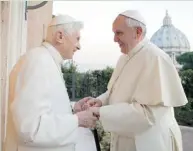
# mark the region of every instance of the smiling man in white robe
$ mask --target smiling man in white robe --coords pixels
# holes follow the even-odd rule
[[[178,73],[169,56],[163,51],[149,41],[146,37],[146,24],[141,14],[135,10],[128,10],[118,15],[113,24],[114,41],[118,43],[123,54],[120,58],[109,82],[107,91],[95,99],[91,99],[84,105],[89,105],[95,114],[100,116],[100,121],[105,131],[111,132],[111,151],[183,151],[182,143],[181,132],[174,116],[173,108],[185,105],[187,101]]]
[[[83,27],[82,23],[67,15],[61,15],[54,17],[48,28],[46,41],[41,46],[28,51],[18,62],[13,69],[10,75],[8,118],[6,138],[4,146],[4,151],[96,151],[96,148],[93,135],[89,128],[94,127],[97,119],[93,114],[93,112],[88,110],[86,111],[79,111],[83,103],[87,98],[81,100],[72,107],[66,89],[61,70],[61,65],[64,59],[72,59],[74,52],[80,49],[79,38],[80,40],[80,31]]]

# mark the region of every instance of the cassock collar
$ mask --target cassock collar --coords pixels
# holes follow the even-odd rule
[[[61,67],[62,63],[64,60],[60,54],[57,50],[57,49],[53,47],[50,43],[46,42],[43,42],[42,45],[47,48],[47,49],[50,53],[57,64]]]
[[[139,51],[143,48],[141,47],[145,47],[144,46],[148,41],[148,40],[145,36],[144,39],[137,44],[133,49],[130,49],[132,50],[128,52],[127,57],[128,60],[132,57]]]

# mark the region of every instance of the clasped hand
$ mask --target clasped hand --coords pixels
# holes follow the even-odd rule
[[[100,116],[99,112],[99,108],[102,106],[102,102],[99,100],[95,98],[89,97],[85,97],[87,98],[84,98],[75,103],[74,108],[74,114],[75,112],[78,117],[79,121],[79,126],[81,127],[94,128],[96,124],[96,122],[99,118]]]

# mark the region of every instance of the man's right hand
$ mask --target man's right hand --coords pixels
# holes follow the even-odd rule
[[[95,115],[94,117],[94,113],[90,110],[84,110],[86,111],[82,111],[75,114],[78,116],[79,126],[81,127],[90,128],[94,128],[96,124],[96,122],[98,119]]]
[[[84,111],[85,110],[90,108],[91,107],[101,107],[102,105],[102,101],[98,99],[94,98],[89,98],[83,106]]]

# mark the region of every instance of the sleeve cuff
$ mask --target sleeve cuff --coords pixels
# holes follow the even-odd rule
[[[74,107],[76,102],[70,102],[72,110],[73,111],[74,111]]]
[[[78,117],[75,113],[73,116],[75,125],[78,127],[79,127],[79,124]]]
[[[102,102],[102,106],[105,105],[109,104],[108,103],[108,100],[107,100],[109,96],[109,94],[107,90],[106,92],[97,97],[97,99],[98,99]]]

